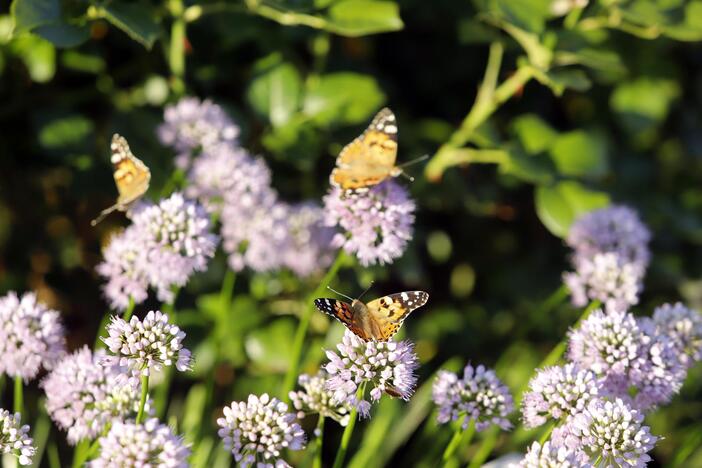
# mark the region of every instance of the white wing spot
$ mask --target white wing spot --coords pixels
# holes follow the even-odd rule
[[[397,132],[397,126],[393,125],[385,125],[383,129],[386,133],[391,134],[396,134]]]

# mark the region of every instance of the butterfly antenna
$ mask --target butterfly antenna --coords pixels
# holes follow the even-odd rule
[[[428,154],[426,154],[422,156],[404,163],[397,166],[397,167],[401,168],[409,166],[420,162],[425,160],[429,158],[431,156]]]
[[[100,222],[108,215],[117,209],[118,209],[118,205],[113,205],[101,211],[99,215],[94,219],[92,220],[90,224],[94,227],[95,226]]]
[[[329,286],[326,288],[337,294],[352,301],[354,300],[354,299],[338,291]]]
[[[370,290],[374,283],[374,281],[371,281],[371,282],[367,288],[358,296],[357,300],[359,300]]]

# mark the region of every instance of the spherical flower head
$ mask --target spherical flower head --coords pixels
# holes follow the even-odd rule
[[[570,363],[563,366],[546,368],[539,371],[535,377],[529,382],[529,391],[525,393],[522,402],[522,410],[525,427],[532,428],[542,425],[550,418],[562,421],[571,415],[583,410],[590,400],[598,396],[598,383],[596,375],[590,370],[578,368],[575,364]]]
[[[438,422],[442,424],[464,417],[462,424],[464,429],[474,420],[476,431],[482,431],[495,424],[506,431],[512,427],[507,417],[513,410],[513,399],[507,387],[499,380],[494,372],[481,365],[475,368],[468,364],[464,370],[463,377],[459,378],[455,373],[443,370],[439,372],[433,386],[433,400],[439,407]]]
[[[362,193],[355,192],[349,193],[333,186],[324,199],[327,226],[340,226],[342,232],[337,234],[334,239],[334,247],[342,247],[350,254],[355,255],[363,266],[391,263],[402,255],[408,243],[411,239],[414,221],[415,204],[406,189],[393,180],[387,180]]]
[[[131,412],[137,412],[141,389],[119,383],[121,375],[120,369],[102,366],[101,363],[105,356],[104,349],[93,354],[87,346],[61,360],[50,374],[41,383],[46,393],[46,408],[53,421],[62,429],[67,431],[67,440],[72,446],[84,439],[95,439],[113,419],[125,419]]]
[[[10,454],[16,457],[20,465],[31,465],[36,449],[33,445],[33,441],[29,434],[30,427],[27,425],[21,425],[21,418],[19,413],[12,414],[8,411],[0,408],[0,454]]]
[[[150,467],[164,467],[185,468],[189,466],[188,461],[190,450],[181,437],[174,435],[171,429],[154,418],[139,424],[114,420],[108,434],[99,439],[100,451],[98,457],[87,465],[93,468]]]
[[[232,200],[227,194],[221,216],[223,244],[224,251],[228,253],[229,266],[235,271],[240,271],[247,267],[257,272],[267,272],[276,270],[282,267],[284,258],[283,254],[289,241],[287,225],[289,210],[288,205],[279,201],[276,194],[271,188],[258,194],[254,200]]]
[[[34,293],[26,293],[20,299],[15,292],[11,292],[0,298],[0,363],[0,375],[5,374],[11,377],[21,377],[25,382],[35,378],[42,368],[49,370],[65,355],[65,341],[64,330],[60,320],[60,314],[56,311],[48,308],[38,301]]]
[[[573,450],[562,446],[558,446],[547,441],[542,445],[538,442],[533,442],[523,459],[517,465],[510,465],[516,468],[590,468],[593,466],[585,460],[587,459],[583,452],[578,449]]]
[[[650,430],[648,426],[643,425],[643,414],[629,406],[622,399],[607,400],[598,398],[591,401],[583,412],[579,413],[573,417],[568,426],[571,439],[571,443],[575,443],[587,456],[591,464],[596,467],[626,466],[631,467],[644,467],[651,459],[648,453],[654,446],[658,438],[650,434]]]
[[[329,376],[326,386],[333,393],[332,402],[345,403],[356,408],[363,417],[368,417],[371,403],[363,398],[358,399],[356,395],[357,389],[362,385],[371,386],[370,397],[372,402],[378,402],[384,392],[407,401],[413,393],[417,382],[415,372],[418,367],[418,359],[410,342],[406,341],[397,342],[391,341],[384,342],[370,341],[366,342],[348,330],[346,330],[341,342],[336,346],[338,353],[331,350],[325,351],[329,362],[324,367]]]
[[[678,354],[679,360],[687,367],[702,359],[702,314],[695,310],[688,308],[679,302],[675,304],[665,304],[655,309],[652,319],[655,333],[666,336],[670,339],[680,352]]]
[[[638,215],[632,208],[620,205],[614,205],[609,207],[593,211],[578,218],[570,228],[566,242],[574,249],[574,256],[577,264],[577,258],[591,258],[600,253],[615,253],[623,262],[637,265],[644,271],[650,260],[651,255],[648,245],[651,235],[649,229],[643,224]]]
[[[133,315],[129,322],[117,317],[112,317],[111,323],[107,326],[108,337],[102,338],[108,349],[115,356],[106,356],[102,361],[103,365],[119,366],[128,368],[134,377],[150,375],[152,371],[160,371],[162,367],[174,365],[180,371],[191,370],[191,352],[183,346],[182,342],[186,334],[177,326],[168,322],[168,316],[159,311],[149,311],[143,321]]]
[[[604,304],[607,310],[625,310],[638,303],[642,285],[643,271],[638,265],[631,263],[625,263],[619,255],[611,253],[597,253],[592,257],[580,257],[576,262],[576,271],[564,273],[563,278],[571,293],[571,299],[574,306],[583,307],[591,301],[597,300]]]
[[[146,300],[148,296],[149,279],[147,273],[147,265],[145,259],[146,246],[143,237],[136,227],[132,225],[120,233],[112,236],[107,246],[103,251],[104,260],[95,268],[99,275],[105,278],[107,282],[103,287],[103,292],[113,309],[123,311],[128,307],[130,298],[137,304]]]
[[[205,149],[194,161],[188,176],[189,182],[186,192],[189,197],[197,199],[212,212],[220,213],[225,203],[232,203],[238,206],[249,207],[253,206],[262,192],[270,191],[271,179],[270,170],[262,159],[253,157],[243,148],[230,144],[219,144]]]
[[[322,417],[327,417],[336,421],[342,426],[346,426],[349,421],[351,409],[350,405],[346,402],[342,402],[338,403],[333,400],[333,393],[325,386],[329,376],[323,369],[320,372],[312,376],[305,374],[299,375],[298,382],[302,389],[298,391],[291,391],[289,395],[292,404],[298,411],[297,417],[301,419],[308,414],[318,414]]]
[[[193,97],[184,97],[176,104],[165,108],[164,115],[164,123],[159,126],[157,130],[158,137],[162,144],[172,147],[183,155],[191,155],[193,150],[202,149],[225,142],[234,143],[240,132],[239,127],[234,124],[222,108],[209,100],[202,101]],[[184,157],[178,167],[186,168],[190,158]]]
[[[297,275],[303,277],[307,277],[328,267],[333,260],[332,240],[334,236],[334,230],[330,227],[324,225],[324,210],[312,203],[301,203],[290,207],[287,220],[288,226],[287,230],[289,241],[283,254],[285,265]]]
[[[286,404],[275,398],[270,398],[266,393],[259,397],[255,395],[249,395],[247,402],[234,402],[223,410],[223,417],[218,419],[217,423],[220,427],[218,434],[223,440],[225,448],[232,453],[238,465],[245,467],[254,465],[260,468],[290,466],[281,458],[283,449],[296,450],[304,449],[305,442],[305,433],[296,421],[295,414],[287,412],[288,408]]]

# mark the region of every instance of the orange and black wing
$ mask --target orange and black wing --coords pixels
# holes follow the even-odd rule
[[[116,133],[112,138],[111,147],[111,159],[114,169],[113,175],[119,194],[117,204],[122,210],[130,204],[142,196],[148,189],[151,176],[149,168],[131,152],[130,148],[126,139]]]
[[[314,300],[314,303],[317,309],[335,318],[343,324],[352,332],[363,340],[368,341],[370,337],[367,337],[365,332],[354,323],[354,312],[350,304],[336,299],[326,298],[319,298]]]
[[[379,331],[380,336],[375,338],[379,341],[386,341],[396,334],[404,321],[411,312],[426,304],[430,295],[423,291],[407,291],[389,295],[371,301],[366,304],[370,318],[373,322],[372,328]]]

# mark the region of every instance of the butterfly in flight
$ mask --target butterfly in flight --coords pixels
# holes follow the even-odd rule
[[[371,187],[380,183],[389,177],[396,177],[404,173],[401,167],[395,165],[397,153],[397,137],[398,129],[394,113],[389,108],[383,108],[376,115],[366,130],[357,138],[343,148],[336,161],[336,165],[330,176],[330,182],[333,186],[338,187],[345,192],[365,192]],[[414,163],[427,157],[423,157],[409,163]]]
[[[365,341],[387,341],[396,334],[405,319],[412,311],[426,304],[430,295],[423,291],[408,291],[389,295],[364,303],[357,299],[347,298],[352,300],[351,304],[339,300],[327,298],[319,298],[314,300],[315,306],[321,311],[335,318],[345,325],[350,331]]]
[[[114,210],[126,211],[130,205],[142,196],[148,189],[151,176],[149,168],[131,152],[127,140],[118,134],[114,134],[111,143],[111,159],[114,169],[113,175],[119,194],[118,198],[115,204],[105,209],[99,214],[97,218],[90,222],[93,227]]]

